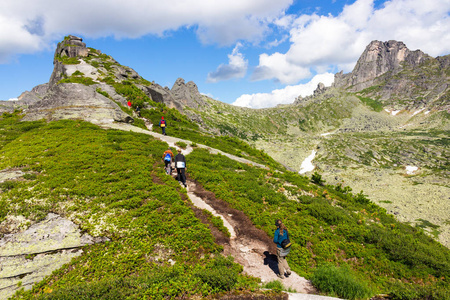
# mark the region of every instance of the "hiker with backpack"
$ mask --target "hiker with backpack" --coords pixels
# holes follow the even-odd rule
[[[140,116],[141,118],[141,108],[138,106],[137,105],[135,110],[139,118]]]
[[[169,148],[163,154],[163,158],[165,165],[165,169],[167,174],[171,174],[172,168],[171,164],[174,158],[174,155],[172,151],[169,146]]]
[[[182,182],[185,188],[187,187],[186,182],[186,177],[185,173],[186,169],[186,161],[184,156],[181,152],[181,148],[177,150],[178,154],[175,157],[175,166],[177,170],[177,180]]]
[[[291,244],[286,226],[283,224],[281,220],[277,219],[275,222],[275,226],[278,228],[275,230],[273,242],[277,245],[277,255],[279,274],[276,275],[281,279],[285,279],[285,273],[287,278],[290,274],[291,276],[291,271],[289,267],[287,262],[286,257],[289,253],[291,248]]]
[[[166,127],[166,121],[165,121],[163,116],[162,115],[160,122],[159,121],[159,126],[160,126],[162,130],[162,134],[165,135],[166,135],[165,129]]]

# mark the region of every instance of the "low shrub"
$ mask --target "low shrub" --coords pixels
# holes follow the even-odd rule
[[[321,175],[317,172],[317,171],[313,173],[311,177],[311,181],[314,183],[318,184],[319,185],[324,185],[325,181],[326,180],[323,180]]]
[[[366,299],[372,295],[372,291],[364,281],[357,279],[355,275],[351,273],[350,269],[346,266],[342,267],[337,267],[327,264],[317,268],[311,279],[313,285],[321,291],[336,295],[346,299]]]
[[[187,145],[185,142],[179,141],[174,144],[176,145],[183,149],[186,149]]]
[[[205,269],[198,270],[195,274],[196,277],[200,278],[201,281],[207,284],[213,288],[218,292],[221,291],[230,291],[235,285],[238,281],[238,276],[241,271],[242,273],[242,267],[233,263],[233,257],[228,257],[226,258],[220,255],[213,260],[212,264],[207,265]]]

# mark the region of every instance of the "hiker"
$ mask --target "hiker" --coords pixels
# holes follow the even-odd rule
[[[127,102],[128,107],[131,108],[132,104],[130,100]]]
[[[181,152],[181,148],[177,150],[178,154],[175,157],[175,164],[177,171],[177,180],[182,182],[185,188],[187,187],[186,182],[186,177],[185,173],[186,169],[186,161],[184,156]]]
[[[139,106],[136,107],[136,112],[139,118],[140,116],[141,118],[141,113],[140,112],[141,110]]]
[[[279,274],[276,275],[280,278],[284,279],[286,273],[286,277],[290,275],[291,271],[288,265],[286,258],[290,251],[290,243],[286,246],[283,247],[284,244],[289,241],[288,231],[286,227],[278,218],[275,222],[275,226],[278,228],[275,230],[273,242],[277,245],[277,255]],[[286,242],[282,242],[286,240]]]
[[[160,122],[159,121],[159,126],[160,126],[162,130],[162,134],[165,135],[166,135],[165,129],[166,125],[166,121],[165,121],[163,116],[162,115]]]
[[[163,154],[163,158],[165,165],[166,173],[169,174],[170,174],[172,169],[171,164],[173,160],[174,156],[173,152],[172,151],[169,146],[169,148]],[[168,166],[170,166],[170,169],[168,169]],[[169,170],[171,171],[166,171]]]

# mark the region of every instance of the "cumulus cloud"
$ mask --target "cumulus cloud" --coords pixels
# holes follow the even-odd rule
[[[309,67],[304,67],[297,65],[291,63],[286,60],[286,55],[280,53],[276,53],[271,55],[264,54],[260,55],[259,60],[259,65],[255,69],[251,77],[251,79],[255,81],[269,79],[274,78],[278,81],[284,84],[291,84],[297,82],[302,79],[310,77],[311,73]]]
[[[76,2],[53,0],[25,1],[7,0],[2,0],[2,8],[0,12],[0,63],[5,62],[16,54],[25,53],[32,53],[40,50],[67,34],[74,34],[92,38],[111,36],[118,38],[137,38],[148,34],[163,35],[167,32],[182,27],[190,27],[195,28],[199,39],[205,43],[216,43],[222,45],[229,45],[234,43],[238,40],[256,41],[262,39],[270,24],[282,15],[285,10],[292,4],[293,0],[214,0],[169,0],[165,1],[147,0],[124,1],[118,0],[80,0]]]
[[[288,104],[293,103],[298,96],[307,96],[312,94],[317,87],[317,85],[321,82],[325,84],[325,86],[330,86],[334,80],[334,74],[330,73],[324,73],[313,77],[309,83],[290,86],[286,86],[285,88],[275,90],[270,93],[245,94],[241,96],[234,102],[231,104],[238,106],[254,108],[262,108],[273,107],[279,104]]]
[[[308,77],[308,70],[318,70],[340,68],[346,72],[350,71],[365,48],[373,40],[395,40],[402,41],[412,50],[419,49],[433,56],[449,54],[450,48],[450,0],[391,0],[384,3],[383,7],[374,9],[374,0],[357,0],[353,4],[344,6],[342,12],[336,16],[330,15],[320,16],[316,14],[298,16],[292,23],[289,33],[291,45],[287,53],[261,54],[259,65],[252,76],[254,80],[274,79],[286,84],[291,84]]]
[[[208,74],[207,79],[208,82],[215,82],[237,78],[243,78],[247,72],[248,62],[244,57],[239,51],[239,49],[242,45],[241,43],[237,43],[231,54],[228,55],[229,60],[229,64],[221,64],[217,69],[217,70]]]

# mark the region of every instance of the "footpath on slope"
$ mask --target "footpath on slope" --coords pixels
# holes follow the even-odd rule
[[[193,151],[193,147],[191,145],[191,141],[166,135],[161,134],[151,131],[151,125],[146,120],[146,126],[150,129],[146,130],[126,123],[116,123],[98,124],[103,128],[108,128],[129,131],[137,132],[147,134],[159,139],[168,143],[170,147],[181,148],[175,144],[182,141],[187,144],[186,149],[183,149],[183,155],[188,155]],[[210,153],[215,154],[220,154],[229,157],[229,158],[243,163],[250,164],[257,167],[268,169],[270,169],[264,165],[260,164],[244,158],[233,155],[211,147],[201,144],[197,144],[197,147],[201,148],[208,149]]]
[[[199,209],[206,209],[223,220],[224,225],[230,233],[229,238],[218,231],[213,231],[217,242],[224,247],[224,255],[234,257],[235,262],[243,266],[244,272],[252,276],[259,278],[264,283],[280,279],[276,275],[278,272],[278,267],[276,254],[276,247],[271,238],[263,231],[255,227],[249,218],[241,211],[231,208],[228,203],[215,197],[214,193],[207,191],[198,183],[188,177],[187,180],[187,195],[195,207]],[[335,300],[340,298],[329,297],[317,295],[317,291],[310,281],[293,272],[290,276],[282,280],[283,286],[296,292],[288,293],[290,300]],[[145,122],[149,130],[145,130],[128,124],[118,123],[102,124],[102,127],[142,133],[151,135],[159,139],[168,143],[170,147],[176,147],[177,142],[182,141],[188,145],[182,154],[187,155],[194,150],[190,145],[191,141],[164,135],[151,131],[151,124]],[[208,146],[197,144],[198,147],[208,149],[211,153],[215,154],[219,153],[237,161],[259,167],[268,169],[267,167],[249,160],[226,153]]]

